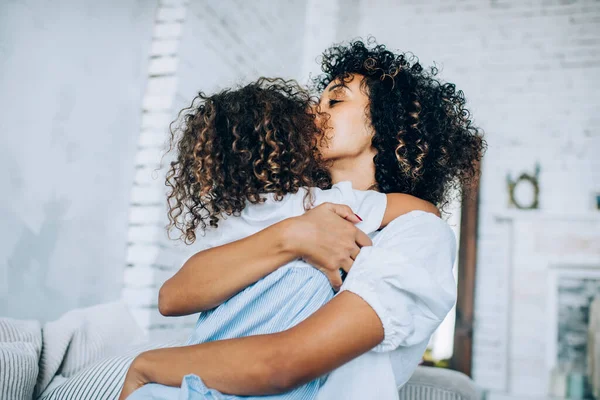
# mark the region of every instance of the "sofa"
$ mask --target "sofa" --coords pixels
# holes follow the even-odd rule
[[[57,320],[43,324],[33,320],[20,320],[0,317],[0,399],[7,400],[35,399],[46,400],[57,400],[69,398],[84,399],[117,399],[129,364],[138,353],[153,348],[181,345],[186,341],[184,337],[175,338],[169,342],[149,342],[125,306],[121,301],[70,311]],[[399,399],[404,400],[478,400],[480,396],[472,380],[460,372],[430,367],[419,366],[411,378],[399,391]]]
[[[462,373],[455,371],[446,369],[431,367],[419,366],[411,378],[399,391],[399,400],[478,400],[482,398],[480,391],[472,380]]]

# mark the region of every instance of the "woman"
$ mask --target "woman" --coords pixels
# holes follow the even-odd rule
[[[416,211],[398,218],[372,238],[374,246],[352,223],[344,220],[352,210],[333,204],[323,204],[299,217],[291,218],[242,240],[196,254],[160,289],[159,310],[166,315],[184,315],[212,308],[291,260],[301,257],[326,274],[336,290],[342,288],[333,299],[310,317],[282,333],[203,343],[198,345],[149,351],[138,356],[129,369],[121,399],[149,381],[179,387],[184,376],[191,373],[200,376],[207,385],[225,393],[252,395],[280,393],[333,371],[319,393],[321,398],[364,398],[365,391],[375,398],[375,390],[389,391],[406,382],[416,367],[431,335],[454,304],[455,286],[452,271],[455,253],[455,240],[447,224],[432,214]],[[451,84],[442,84],[435,79],[436,70],[424,71],[418,62],[412,63],[402,54],[396,55],[379,46],[369,48],[359,41],[345,46],[335,46],[324,52],[323,75],[317,83],[322,90],[321,109],[329,116],[322,121],[328,139],[321,149],[323,157],[332,161],[330,171],[333,183],[350,179],[354,188],[406,193],[425,199],[443,208],[452,189],[467,185],[476,172],[475,164],[481,157],[484,145],[477,129],[472,126],[462,93]],[[380,365],[386,372],[396,356],[393,374],[369,375],[369,368],[352,371],[353,365]],[[349,273],[342,287],[339,267]]]

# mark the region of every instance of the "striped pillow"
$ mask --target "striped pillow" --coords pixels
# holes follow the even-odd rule
[[[19,320],[8,318],[0,318],[0,399],[32,399],[39,369],[38,364],[42,345],[41,326],[39,322],[31,320]]]
[[[159,348],[181,346],[185,345],[185,341],[179,339],[163,343],[152,342],[138,345],[122,355],[108,357],[100,360],[85,368],[69,378],[57,375],[38,399],[43,400],[68,400],[72,399],[83,400],[101,400],[118,399],[129,366],[135,357],[144,351]]]
[[[131,349],[134,344],[144,343],[144,334],[135,321],[128,308],[122,301],[116,301],[70,310],[56,320],[44,323],[42,330],[42,351],[39,363],[39,374],[34,394],[37,397],[46,390],[49,384],[57,374],[65,378],[69,378],[97,361],[112,355],[120,354]]]

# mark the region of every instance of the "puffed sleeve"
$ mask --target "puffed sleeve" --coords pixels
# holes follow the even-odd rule
[[[410,346],[422,342],[430,337],[456,302],[456,284],[452,270],[456,255],[456,237],[447,223],[433,214],[420,211],[413,211],[395,219],[373,239],[373,245],[362,248],[337,295],[347,290],[359,295],[372,307],[381,320],[384,331],[384,340],[371,350],[381,352],[394,350],[400,346]]]
[[[357,223],[356,227],[368,234],[374,232],[380,228],[385,212],[387,204],[387,196],[383,193],[372,190],[361,190],[353,189],[351,181],[342,181],[332,185],[331,189],[324,190],[316,189],[316,199],[315,206],[326,201],[347,205],[358,215],[362,218],[362,222]]]

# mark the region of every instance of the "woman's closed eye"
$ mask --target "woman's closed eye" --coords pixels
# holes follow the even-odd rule
[[[337,103],[341,102],[341,100],[330,99],[329,102],[329,107],[332,107]]]

